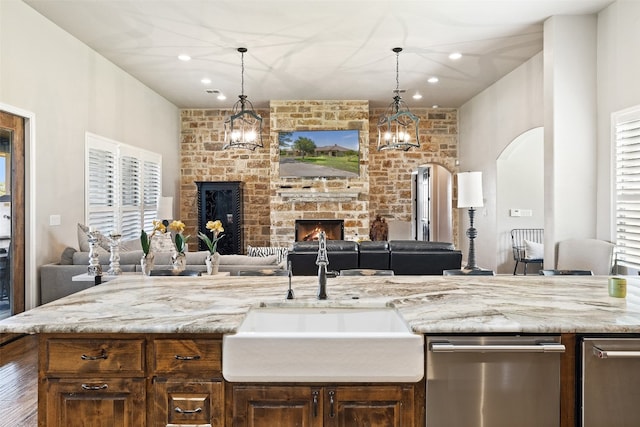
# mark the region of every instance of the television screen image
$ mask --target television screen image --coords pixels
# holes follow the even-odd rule
[[[310,130],[308,131],[300,131],[278,132],[279,151],[280,155],[279,165],[281,178],[294,177],[359,177],[359,130]]]

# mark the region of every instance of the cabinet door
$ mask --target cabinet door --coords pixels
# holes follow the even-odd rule
[[[240,427],[321,427],[323,423],[323,410],[321,389],[304,386],[233,386],[233,427]]]
[[[152,426],[159,427],[186,425],[204,425],[212,427],[224,427],[224,387],[222,381],[178,380],[154,379],[153,390]]]
[[[241,254],[244,250],[242,228],[243,215],[242,204],[242,182],[237,181],[223,182],[200,182],[196,182],[198,190],[198,230],[211,238],[211,232],[205,228],[208,221],[220,220],[224,229],[224,237],[218,242],[217,251],[221,254]],[[206,245],[199,238],[199,250],[207,250]]]
[[[141,378],[133,379],[118,379],[114,378],[100,379],[46,379],[46,395],[47,402],[46,415],[40,414],[39,425],[50,427],[137,427],[144,426],[146,422],[145,389],[145,380]]]
[[[345,386],[326,388],[324,392],[325,422],[325,427],[346,427],[357,426],[380,427],[414,427],[414,386]]]

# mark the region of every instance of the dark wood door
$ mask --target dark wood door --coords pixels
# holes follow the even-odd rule
[[[39,425],[43,427],[138,427],[146,425],[145,382],[144,378],[134,379],[125,379],[110,378],[106,379],[48,379],[46,386],[47,409],[46,414],[39,413]]]
[[[321,389],[307,386],[233,386],[233,427],[321,427],[323,423],[323,410]]]
[[[351,427],[356,426],[379,427],[414,427],[414,391],[413,386],[391,386],[350,386],[332,387],[324,389],[325,422],[324,427]]]
[[[24,119],[4,112],[0,112],[0,161],[3,165],[3,174],[0,178],[0,206],[5,210],[0,213],[0,219],[3,223],[0,232],[0,300],[5,299],[10,301],[11,315],[25,311],[25,154]]]

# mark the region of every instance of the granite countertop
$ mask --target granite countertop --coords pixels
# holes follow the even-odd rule
[[[296,298],[289,301],[285,300],[288,279],[284,277],[159,277],[125,276],[0,321],[0,332],[29,333],[233,333],[251,307],[267,304],[361,306],[387,304],[396,307],[414,331],[420,333],[491,333],[500,332],[521,333],[640,333],[640,278],[628,277],[627,298],[608,297],[606,276],[502,276],[402,276],[340,277],[327,279],[328,301],[316,300],[317,282],[316,277],[293,277],[293,288]]]

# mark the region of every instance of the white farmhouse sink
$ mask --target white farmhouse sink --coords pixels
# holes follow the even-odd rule
[[[395,309],[388,307],[363,308],[295,307],[262,307],[250,310],[236,334],[223,336],[223,376],[227,381],[238,382],[418,382],[424,373],[423,335],[413,334]]]

